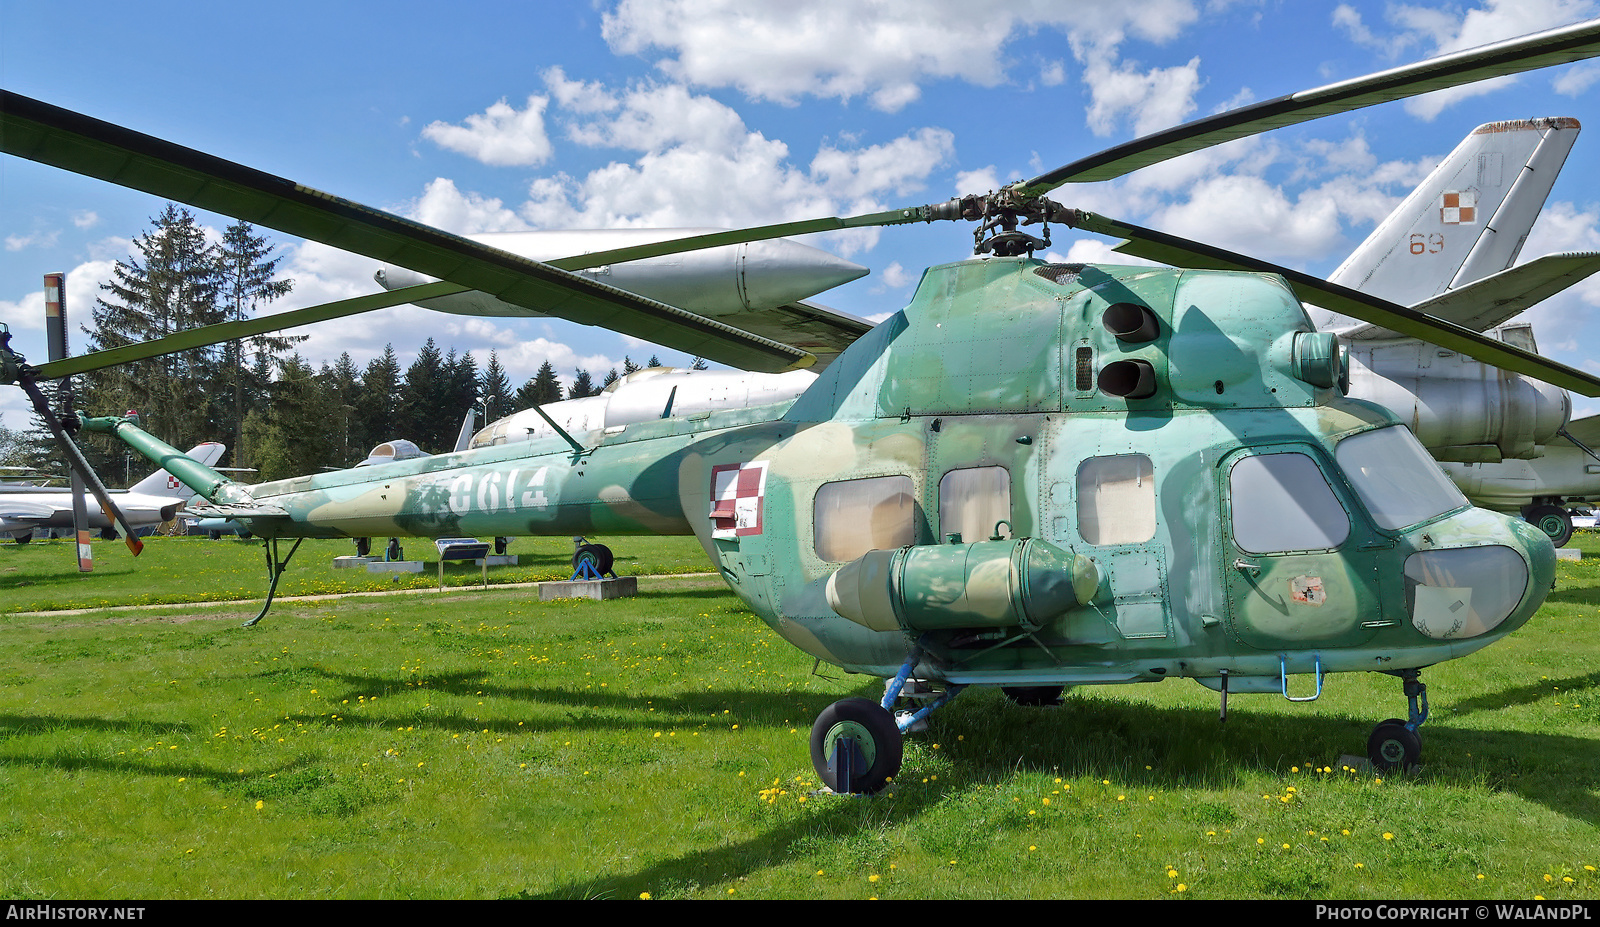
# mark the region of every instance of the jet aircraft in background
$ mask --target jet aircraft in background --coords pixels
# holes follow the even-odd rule
[[[0,534],[8,535],[18,543],[27,543],[39,529],[73,529],[73,500],[71,491],[64,489],[42,489],[35,487],[0,492]],[[112,490],[111,495],[133,529],[152,527],[171,519],[194,493],[164,468],[139,481],[128,490]],[[89,521],[87,527],[100,530],[105,537],[114,530],[94,498],[86,493],[84,499]],[[207,442],[192,448],[186,455],[209,466],[220,460],[226,449],[221,443]]]

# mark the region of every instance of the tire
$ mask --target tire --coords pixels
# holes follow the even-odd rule
[[[366,537],[357,537],[355,541],[356,555],[364,557],[369,556],[371,549],[371,539]]]
[[[399,561],[403,559],[403,548],[400,544],[397,538],[390,538],[386,550],[386,561],[395,562]]]
[[[1374,767],[1381,771],[1408,770],[1417,765],[1420,758],[1421,743],[1419,735],[1396,719],[1389,719],[1375,727],[1368,741],[1368,756]]]
[[[834,703],[818,715],[811,732],[810,745],[814,768],[822,782],[837,794],[874,794],[883,788],[899,771],[903,757],[903,738],[892,715],[876,703],[862,698],[847,698]],[[859,764],[852,763],[838,753],[842,750],[854,752]],[[851,769],[852,764],[863,768]]]
[[[1570,513],[1559,506],[1548,504],[1527,506],[1522,512],[1524,519],[1540,529],[1551,541],[1558,548],[1565,546],[1571,539],[1573,528]]]
[[[29,531],[30,532],[15,534],[13,538],[16,544],[21,545],[27,544],[32,540],[33,532]]]
[[[572,558],[572,565],[575,572],[581,571],[583,562],[588,562],[593,568],[597,575],[604,576],[611,573],[614,562],[614,558],[611,550],[607,546],[598,544],[585,544],[578,547]]]

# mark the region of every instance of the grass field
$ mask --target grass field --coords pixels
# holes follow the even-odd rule
[[[1295,705],[1275,696],[1236,696],[1219,726],[1216,695],[1190,682],[1076,690],[1059,709],[1023,709],[986,690],[964,694],[908,740],[905,767],[886,793],[870,799],[817,795],[805,741],[814,715],[840,696],[879,694],[882,683],[814,667],[746,611],[712,576],[646,580],[635,600],[538,602],[530,588],[475,589],[476,567],[448,567],[455,589],[439,594],[435,572],[419,574],[416,593],[281,601],[258,627],[239,627],[260,606],[221,599],[259,597],[265,589],[260,548],[236,541],[156,540],[136,563],[101,543],[94,577],[79,577],[66,543],[0,547],[0,857],[0,895],[13,898],[1495,898],[1600,900],[1600,541],[1582,537],[1589,559],[1559,566],[1559,587],[1531,625],[1489,650],[1425,672],[1432,703],[1420,774],[1385,778],[1347,767],[1376,721],[1405,712],[1399,681],[1387,676],[1334,676],[1320,701]],[[286,573],[280,596],[394,587],[327,566],[349,544],[307,543]],[[617,539],[618,573],[693,572],[707,567],[692,540]],[[516,540],[524,564],[495,578],[566,578],[570,542]],[[115,609],[177,599],[208,604]]]

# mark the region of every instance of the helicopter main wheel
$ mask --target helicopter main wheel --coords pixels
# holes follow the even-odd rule
[[[572,558],[572,565],[575,572],[583,569],[582,565],[586,562],[592,567],[596,575],[604,576],[611,572],[614,562],[614,557],[612,552],[607,546],[599,544],[585,544],[578,547]]]
[[[819,714],[812,728],[810,743],[814,769],[827,787],[840,794],[873,794],[880,790],[899,771],[903,757],[903,738],[893,716],[878,704],[863,698],[847,698],[834,703]]]
[[[357,556],[365,557],[370,555],[371,545],[371,539],[366,537],[359,537],[355,539],[355,545]]]
[[[13,539],[17,545],[27,544],[32,540],[33,532],[29,531],[30,532],[20,533],[13,535]]]
[[[1054,707],[1062,704],[1063,686],[1034,686],[1030,687],[1002,687],[1003,694],[1017,705],[1031,707]]]
[[[1562,547],[1571,539],[1573,528],[1570,514],[1560,506],[1548,504],[1528,506],[1522,513],[1525,520],[1534,525],[1547,535],[1556,547]]]
[[[1368,741],[1368,754],[1373,766],[1382,771],[1406,770],[1415,766],[1420,758],[1421,742],[1419,733],[1407,727],[1403,720],[1390,718],[1375,727]]]
[[[499,536],[494,539],[494,553],[497,555],[506,555],[509,543],[509,538],[503,536]]]
[[[403,556],[403,548],[400,544],[397,538],[390,538],[386,550],[386,559],[391,562],[400,561]]]

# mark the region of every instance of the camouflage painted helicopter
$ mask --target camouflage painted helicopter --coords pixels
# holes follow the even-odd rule
[[[656,418],[395,463],[247,486],[191,461],[120,419],[81,419],[81,427],[118,435],[270,541],[269,571],[281,570],[275,539],[424,533],[445,526],[463,534],[693,533],[741,600],[790,643],[845,670],[889,679],[882,701],[846,698],[822,712],[810,733],[816,770],[835,791],[874,792],[899,770],[903,732],[971,685],[1003,686],[1024,699],[1050,698],[1067,686],[1192,678],[1222,694],[1290,691],[1290,677],[1354,671],[1381,671],[1401,678],[1410,715],[1378,724],[1367,743],[1371,760],[1385,769],[1416,764],[1428,703],[1420,669],[1474,652],[1523,625],[1541,604],[1554,576],[1554,548],[1534,526],[1469,505],[1408,430],[1383,407],[1346,398],[1348,357],[1336,334],[1314,330],[1300,299],[1586,395],[1600,394],[1600,380],[1468,329],[1289,270],[1056,204],[1044,195],[1065,183],[1101,180],[1247,134],[1466,82],[1600,55],[1600,20],[1450,55],[1246,107],[1139,139],[990,194],[878,213],[711,234],[541,264],[13,93],[0,96],[0,148],[27,157],[355,251],[439,279],[386,295],[183,333],[158,342],[35,367],[0,349],[0,379],[19,382],[48,413],[37,380],[373,307],[473,290],[751,370],[774,372],[811,363],[806,351],[598,283],[574,270],[672,252],[839,228],[943,220],[974,221],[977,258],[928,269],[911,303],[847,347],[800,396],[771,405],[673,415],[670,399]],[[1054,223],[1127,239],[1123,249],[1171,268],[1051,264],[1032,258]],[[939,693],[915,711],[890,711],[912,683]]]

